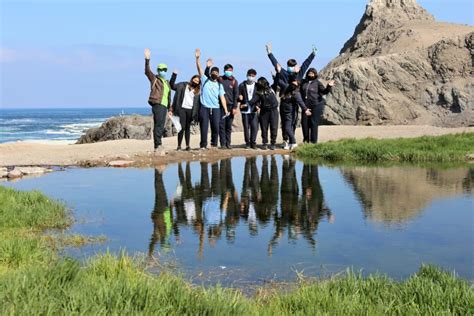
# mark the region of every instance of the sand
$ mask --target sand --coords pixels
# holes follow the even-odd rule
[[[173,137],[163,139],[163,145],[168,152],[164,156],[152,152],[153,144],[151,140],[119,140],[79,145],[44,141],[26,142],[28,141],[0,144],[0,166],[72,166],[76,165],[83,166],[99,166],[106,165],[113,160],[133,160],[137,166],[152,165],[160,164],[183,160],[213,160],[235,156],[247,156],[263,154],[282,153],[287,152],[282,150],[273,151],[253,150],[247,150],[238,146],[244,143],[243,132],[232,133],[232,141],[234,148],[230,150],[211,150],[203,152],[198,150],[194,150],[190,152],[176,152],[177,138]],[[358,139],[370,137],[381,138],[416,137],[426,135],[432,136],[468,132],[474,132],[474,127],[458,128],[445,128],[430,126],[411,126],[321,126],[319,132],[321,142],[346,138],[354,138]],[[199,135],[192,135],[191,148],[199,148]],[[301,129],[296,132],[298,143],[302,141]],[[257,140],[258,144],[261,140],[259,134]],[[277,140],[281,143],[281,134]]]

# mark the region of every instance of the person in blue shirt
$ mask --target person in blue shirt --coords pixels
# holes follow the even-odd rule
[[[219,126],[223,116],[228,116],[229,114],[225,97],[225,93],[223,85],[218,81],[219,75],[219,67],[212,67],[210,73],[209,77],[205,75],[200,63],[201,50],[198,48],[195,52],[197,70],[201,80],[201,93],[200,98],[201,106],[199,112],[200,133],[201,135],[200,147],[203,151],[207,149],[207,138],[209,122],[211,126],[211,147],[216,148],[218,144]],[[212,60],[208,58],[206,66],[211,67],[212,65]],[[224,115],[221,112],[221,106],[224,111]]]

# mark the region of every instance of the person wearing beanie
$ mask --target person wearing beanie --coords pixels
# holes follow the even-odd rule
[[[145,73],[150,83],[150,92],[148,102],[152,108],[153,118],[153,132],[154,148],[155,152],[164,150],[162,143],[162,138],[167,115],[171,108],[170,106],[171,102],[171,89],[169,83],[166,78],[167,70],[168,68],[166,64],[160,63],[157,68],[157,73],[155,76],[150,67],[150,61],[151,51],[147,47],[144,52],[145,58]]]

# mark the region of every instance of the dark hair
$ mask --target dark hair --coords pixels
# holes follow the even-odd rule
[[[308,77],[308,74],[311,72],[315,74],[315,78],[318,78],[318,73],[316,69],[314,68],[309,68],[307,72],[306,73],[306,77]]]
[[[257,81],[257,87],[256,85],[257,91],[262,92],[268,91],[270,89],[270,85],[266,78],[264,77],[260,77]]]
[[[201,82],[200,76],[199,75],[196,75],[192,76],[192,77],[189,82],[190,85],[192,81],[193,82],[194,79],[197,78],[199,79],[199,82]],[[197,94],[200,92],[200,85],[201,84],[197,85],[198,86],[194,88],[194,93]]]
[[[225,71],[232,68],[233,70],[233,66],[230,64],[226,64],[224,67],[224,71]]]
[[[256,70],[254,69],[249,69],[247,72],[247,76],[252,75],[256,76],[257,74]]]
[[[289,59],[287,62],[287,66],[292,67],[296,66],[297,64],[296,60],[294,59]]]
[[[219,68],[217,67],[212,67],[210,71],[210,73],[214,72],[215,71],[219,73]]]

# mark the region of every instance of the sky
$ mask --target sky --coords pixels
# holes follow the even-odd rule
[[[275,56],[283,65],[288,58],[296,58],[300,63],[310,54],[313,43],[319,50],[313,65],[318,69],[323,68],[332,58],[336,57],[346,40],[350,38],[365,9],[367,0],[226,0],[196,0],[114,1],[110,0],[58,1],[0,1],[0,108],[147,107],[149,85],[144,73],[143,48],[150,47],[152,70],[160,63],[168,64],[170,74],[175,68],[179,72],[178,81],[188,81],[196,71],[194,53],[195,48],[201,48],[203,64],[210,56],[218,67],[231,62],[238,82],[244,80],[247,69],[255,68],[260,76],[269,77],[272,68],[265,51],[265,43],[272,42]],[[420,4],[435,16],[436,20],[474,25],[474,0],[418,0]]]

